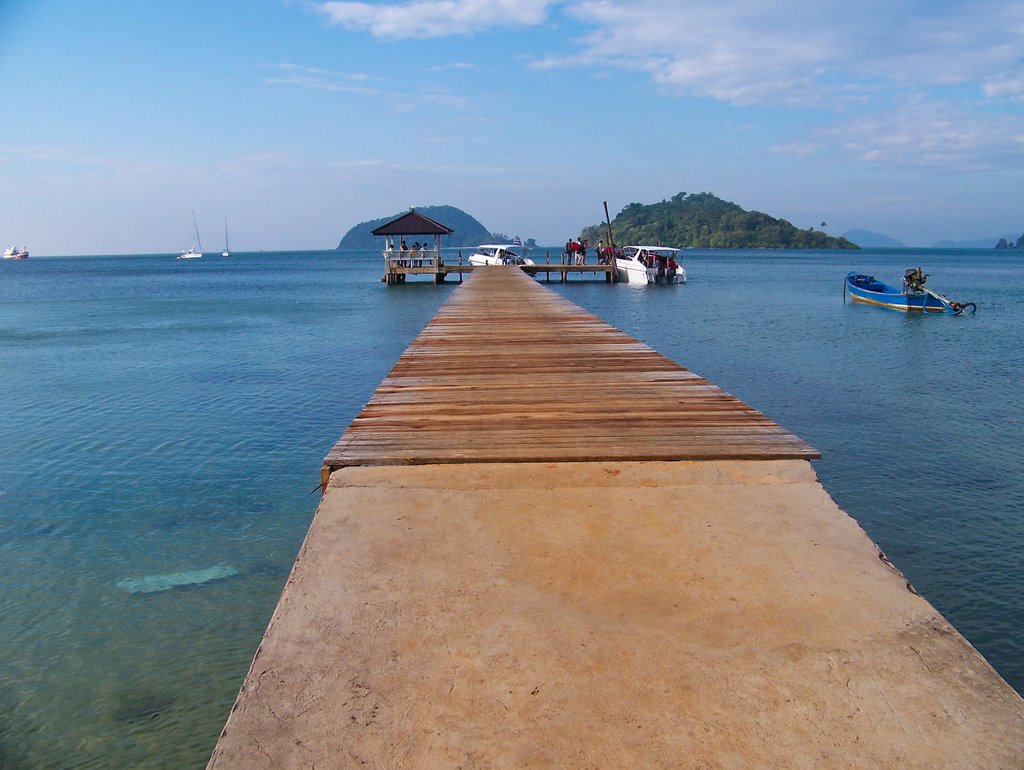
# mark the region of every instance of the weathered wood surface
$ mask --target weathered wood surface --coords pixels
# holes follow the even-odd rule
[[[436,282],[442,282],[450,275],[457,275],[459,280],[477,269],[489,269],[490,266],[477,267],[466,262],[435,264],[433,260],[422,260],[427,264],[386,264],[382,281],[386,283],[403,283],[406,276],[432,276]],[[552,273],[560,277],[563,283],[569,274],[594,274],[609,282],[615,279],[615,264],[594,263],[578,265],[550,261],[538,264],[533,268],[519,268],[537,276],[543,275],[546,281],[550,281]]]
[[[369,402],[325,458],[325,470],[356,465],[563,461],[748,459],[811,459],[821,456],[815,449],[728,393],[541,285],[516,268],[493,267],[475,272],[449,299],[401,357]]]

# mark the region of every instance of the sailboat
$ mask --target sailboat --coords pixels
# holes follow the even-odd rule
[[[195,259],[200,258],[203,256],[201,243],[195,218],[194,209],[192,213],[194,232],[194,241],[192,247],[186,251],[182,251],[178,258],[179,259]]]
[[[225,257],[229,257],[230,253],[228,241],[228,232],[227,227],[226,216],[224,221],[225,241],[225,246],[221,256]]]

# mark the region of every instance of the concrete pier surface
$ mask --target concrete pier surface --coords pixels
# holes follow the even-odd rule
[[[300,768],[1024,768],[1024,702],[888,561],[819,483],[810,462],[818,451],[730,394],[543,287],[515,268],[475,270],[415,340],[324,460],[322,501],[209,765],[213,769]]]
[[[882,555],[857,524],[834,504],[805,460],[441,465],[345,468],[334,474],[209,767],[214,768],[456,768],[543,767],[590,768],[1007,768],[1024,766],[1024,702]]]

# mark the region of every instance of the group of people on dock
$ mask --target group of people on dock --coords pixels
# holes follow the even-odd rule
[[[395,260],[396,266],[421,266],[424,259],[429,259],[435,254],[434,249],[425,241],[422,245],[417,241],[409,248],[403,237],[400,241],[396,252],[394,239],[389,238],[386,240],[385,253],[386,259]]]
[[[564,263],[571,264],[581,265],[586,264],[586,259],[588,247],[588,242],[579,238],[569,239],[566,244],[563,253]]]
[[[585,265],[589,247],[589,241],[576,238],[567,241],[563,253],[563,261],[568,264]],[[598,264],[611,264],[616,257],[621,255],[621,250],[610,244],[606,246],[603,240],[599,240],[595,250]]]
[[[421,250],[425,252],[431,250],[429,245],[425,242],[421,245],[418,241],[414,243],[411,249],[409,249],[403,237],[400,242],[400,250],[403,252],[410,252],[417,255]],[[388,243],[388,251],[393,250],[393,240]]]

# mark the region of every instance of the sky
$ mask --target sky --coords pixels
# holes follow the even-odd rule
[[[885,234],[914,246],[1024,232],[1024,4],[1016,0],[701,0],[407,0],[403,2],[44,0],[0,0],[0,243],[24,245],[35,255],[174,253],[191,245],[193,210],[206,249],[221,249],[226,218],[233,250],[330,249],[356,223],[428,205],[457,205],[491,230],[554,245],[603,220],[605,200],[613,216],[630,202],[654,203],[682,192],[711,192],[743,207],[837,234],[856,228]]]

